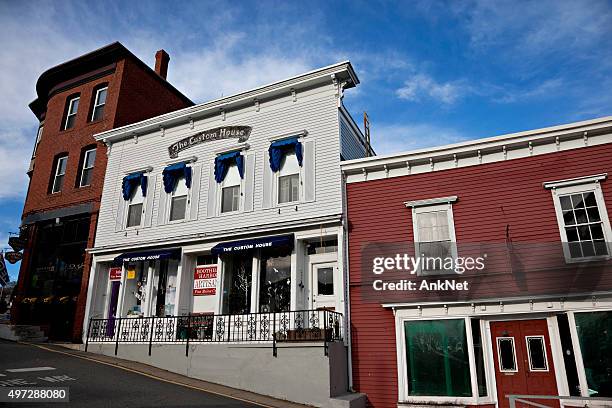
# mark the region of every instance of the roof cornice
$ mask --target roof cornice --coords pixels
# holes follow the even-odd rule
[[[289,78],[232,95],[192,106],[128,125],[110,130],[94,135],[95,139],[107,143],[112,143],[138,135],[151,132],[185,123],[195,119],[217,113],[222,109],[226,111],[239,108],[252,103],[256,100],[261,101],[274,98],[291,89],[301,89],[325,81],[344,83],[344,88],[349,88],[358,85],[359,81],[350,62],[344,61]]]

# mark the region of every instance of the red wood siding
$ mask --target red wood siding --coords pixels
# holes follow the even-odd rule
[[[507,242],[507,227],[512,242],[560,242],[558,226],[551,192],[542,187],[543,182],[612,172],[612,145],[608,144],[506,161],[428,173],[348,184],[347,189],[349,231],[349,250],[351,319],[354,389],[367,393],[370,406],[393,407],[397,404],[397,374],[394,318],[392,311],[382,308],[380,301],[364,300],[364,294],[369,283],[362,278],[362,249],[368,242],[413,243],[412,211],[404,206],[405,201],[443,197],[456,195],[459,199],[452,205],[457,242],[486,242],[503,244]],[[575,279],[576,268],[561,268],[526,275],[523,283],[519,285],[509,271],[498,270],[487,275],[471,298],[497,298],[544,293],[575,292],[612,289],[612,273],[602,274],[597,281],[583,284]],[[601,183],[608,214],[612,214],[612,179]],[[401,301],[439,300],[414,293],[402,295]]]

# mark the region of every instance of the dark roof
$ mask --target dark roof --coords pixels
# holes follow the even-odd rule
[[[38,118],[41,119],[46,110],[48,100],[56,87],[65,82],[101,68],[110,66],[123,59],[129,58],[135,62],[142,68],[164,84],[163,85],[178,96],[189,105],[193,105],[194,103],[146,64],[137,57],[119,42],[115,42],[51,68],[44,72],[39,78],[36,85],[37,99],[30,103],[29,107]]]

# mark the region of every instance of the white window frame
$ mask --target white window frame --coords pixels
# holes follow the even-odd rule
[[[41,124],[38,129],[35,143],[32,155],[32,159],[34,159],[36,157],[36,153],[40,142],[41,141],[44,125]]]
[[[96,94],[94,100],[90,121],[94,121],[94,117],[96,109],[97,108],[101,106],[105,106],[106,104],[106,100],[103,104],[98,103],[99,101],[99,96],[101,92],[105,90],[106,92],[106,97],[108,97],[108,86],[106,86],[96,90]],[[98,120],[104,119],[103,118],[103,117],[99,119]]]
[[[516,342],[513,336],[500,336],[495,338],[496,345],[497,351],[498,366],[499,372],[504,373],[514,373],[518,372],[518,366],[516,350]],[[501,350],[500,345],[500,340],[511,340],[512,345],[514,368],[513,370],[507,369],[503,369],[502,366]]]
[[[221,216],[225,215],[241,213],[244,207],[243,202],[244,199],[245,179],[243,178],[240,179],[240,183],[238,185],[240,190],[239,193],[239,198],[238,209],[234,211],[222,212],[223,196],[223,187],[231,187],[230,185],[226,186],[224,184],[227,177],[227,173],[225,179],[220,183],[216,183],[217,193],[216,197],[217,203],[217,215]],[[243,154],[244,161],[246,161],[245,156]],[[236,186],[235,184],[231,186]],[[246,166],[246,162],[244,165]],[[236,166],[238,165],[232,164]],[[228,170],[229,173],[229,167]],[[246,171],[246,169],[243,170]]]
[[[66,117],[63,130],[68,130],[72,128],[67,128],[69,120],[73,115],[75,118],[78,112],[78,106],[75,111],[71,113],[72,105],[75,100],[79,102],[80,105],[80,95],[73,97],[68,100],[68,104],[66,113]]]
[[[566,263],[575,263],[595,260],[606,260],[612,258],[612,230],[610,223],[600,182],[607,178],[607,173],[601,174],[543,183],[544,188],[551,190],[558,226],[563,248],[564,255]],[[563,211],[561,207],[560,197],[566,195],[582,193],[588,193],[589,191],[594,193],[602,223],[602,227],[604,235],[604,240],[607,244],[608,250],[608,255],[588,257],[574,258],[570,254],[567,235],[565,229],[565,223],[563,217]]]
[[[55,172],[53,180],[51,193],[54,194],[61,193],[65,184],[65,178],[67,166],[68,155],[63,155],[65,156],[60,156],[57,161],[56,164]],[[58,176],[63,176],[64,178],[63,183],[62,181],[62,186],[59,190],[55,191],[56,180]],[[67,162],[66,163],[66,168],[62,174],[59,173],[60,169],[60,163],[63,161]]]
[[[147,197],[143,196],[141,213],[140,222],[138,225],[128,226],[128,222],[130,205],[132,201],[132,198],[126,201],[124,212],[124,225],[126,230],[135,229],[141,228],[143,226],[146,210],[147,201]],[[142,196],[142,189],[139,183],[135,188],[139,191]],[[147,183],[150,181],[147,175],[144,176],[148,178]],[[147,192],[152,193],[152,190]],[[147,184],[147,189],[149,187]]]
[[[529,368],[530,372],[549,372],[549,367],[548,356],[547,354],[545,337],[542,335],[530,335],[525,337],[526,346],[528,358]],[[543,348],[545,368],[533,368],[531,356],[531,352],[530,347],[529,340],[534,338],[541,339]]]
[[[94,169],[95,165],[95,157],[94,160],[94,164],[90,167],[86,167],[88,155],[92,153],[92,152],[96,153],[97,148],[93,148],[85,151],[83,157],[83,164],[81,170],[81,174],[79,183],[79,187],[85,187],[90,185],[92,184],[88,184],[84,185],[83,182],[83,177],[85,173],[86,170]]]
[[[472,405],[492,403],[494,391],[491,391],[491,383],[489,375],[485,367],[487,386],[487,396],[479,397],[478,392],[475,354],[472,333],[472,325],[471,318],[476,316],[429,316],[421,318],[413,316],[413,310],[403,309],[399,309],[395,311],[396,349],[398,376],[398,406],[405,406],[401,404],[424,404],[429,403],[434,399],[438,403],[465,405]],[[464,320],[466,333],[472,393],[471,397],[427,396],[410,396],[408,393],[408,371],[406,355],[406,343],[404,331],[404,322],[411,321],[448,320]],[[487,335],[482,320],[480,326],[481,339],[484,348]],[[483,350],[485,359],[485,365],[487,356],[485,350]]]
[[[405,202],[404,204],[412,210],[412,220],[414,243],[415,255],[416,257],[420,256],[419,245],[422,241],[420,240],[418,223],[417,218],[419,214],[440,211],[446,211],[449,231],[449,236],[451,244],[451,253],[453,258],[456,259],[458,255],[454,222],[453,208],[453,203],[457,201],[457,196],[448,196],[450,197],[445,197]],[[420,267],[417,273],[422,274],[422,270]],[[431,276],[435,276],[439,274],[431,274]]]
[[[274,202],[275,206],[278,207],[292,206],[303,202],[304,193],[303,190],[304,171],[303,166],[300,166],[297,160],[297,155],[294,155],[297,163],[298,169],[297,176],[298,174],[298,199],[295,201],[293,201],[282,203],[279,202],[279,196],[280,184],[281,172],[282,166],[278,171],[274,173],[274,184],[273,188]],[[281,162],[281,166],[286,157],[286,153]],[[297,174],[295,173],[282,175],[285,176]],[[299,143],[302,143],[301,139]]]
[[[167,224],[175,224],[184,222],[189,221],[189,217],[192,200],[192,188],[189,186],[187,194],[187,200],[185,208],[185,214],[183,219],[180,219],[171,221],[170,218],[172,206],[172,200],[174,191],[167,193],[163,193],[167,194],[166,201],[167,202],[165,210],[165,219]],[[185,178],[182,176],[177,179],[177,188],[179,183],[185,183]],[[192,173],[193,175],[193,168]]]

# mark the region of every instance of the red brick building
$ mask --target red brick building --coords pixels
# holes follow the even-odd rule
[[[90,259],[85,250],[94,246],[94,236],[107,161],[105,145],[95,142],[94,134],[193,105],[193,102],[166,81],[169,57],[164,50],[157,51],[154,71],[121,44],[117,42],[49,69],[40,76],[36,85],[37,97],[30,105],[40,124],[28,173],[30,181],[22,217],[22,235],[27,241],[16,290],[17,295],[13,311],[14,323],[40,325],[51,338],[80,340],[87,287]]]
[[[608,213],[612,213],[612,117],[400,154],[348,161],[342,164],[347,193],[350,313],[353,389],[367,394],[370,407],[429,405],[509,406],[508,394],[612,397],[612,269],[610,260],[612,235]],[[404,253],[409,258],[422,263],[404,263]],[[436,263],[436,259],[450,260],[448,264]]]

